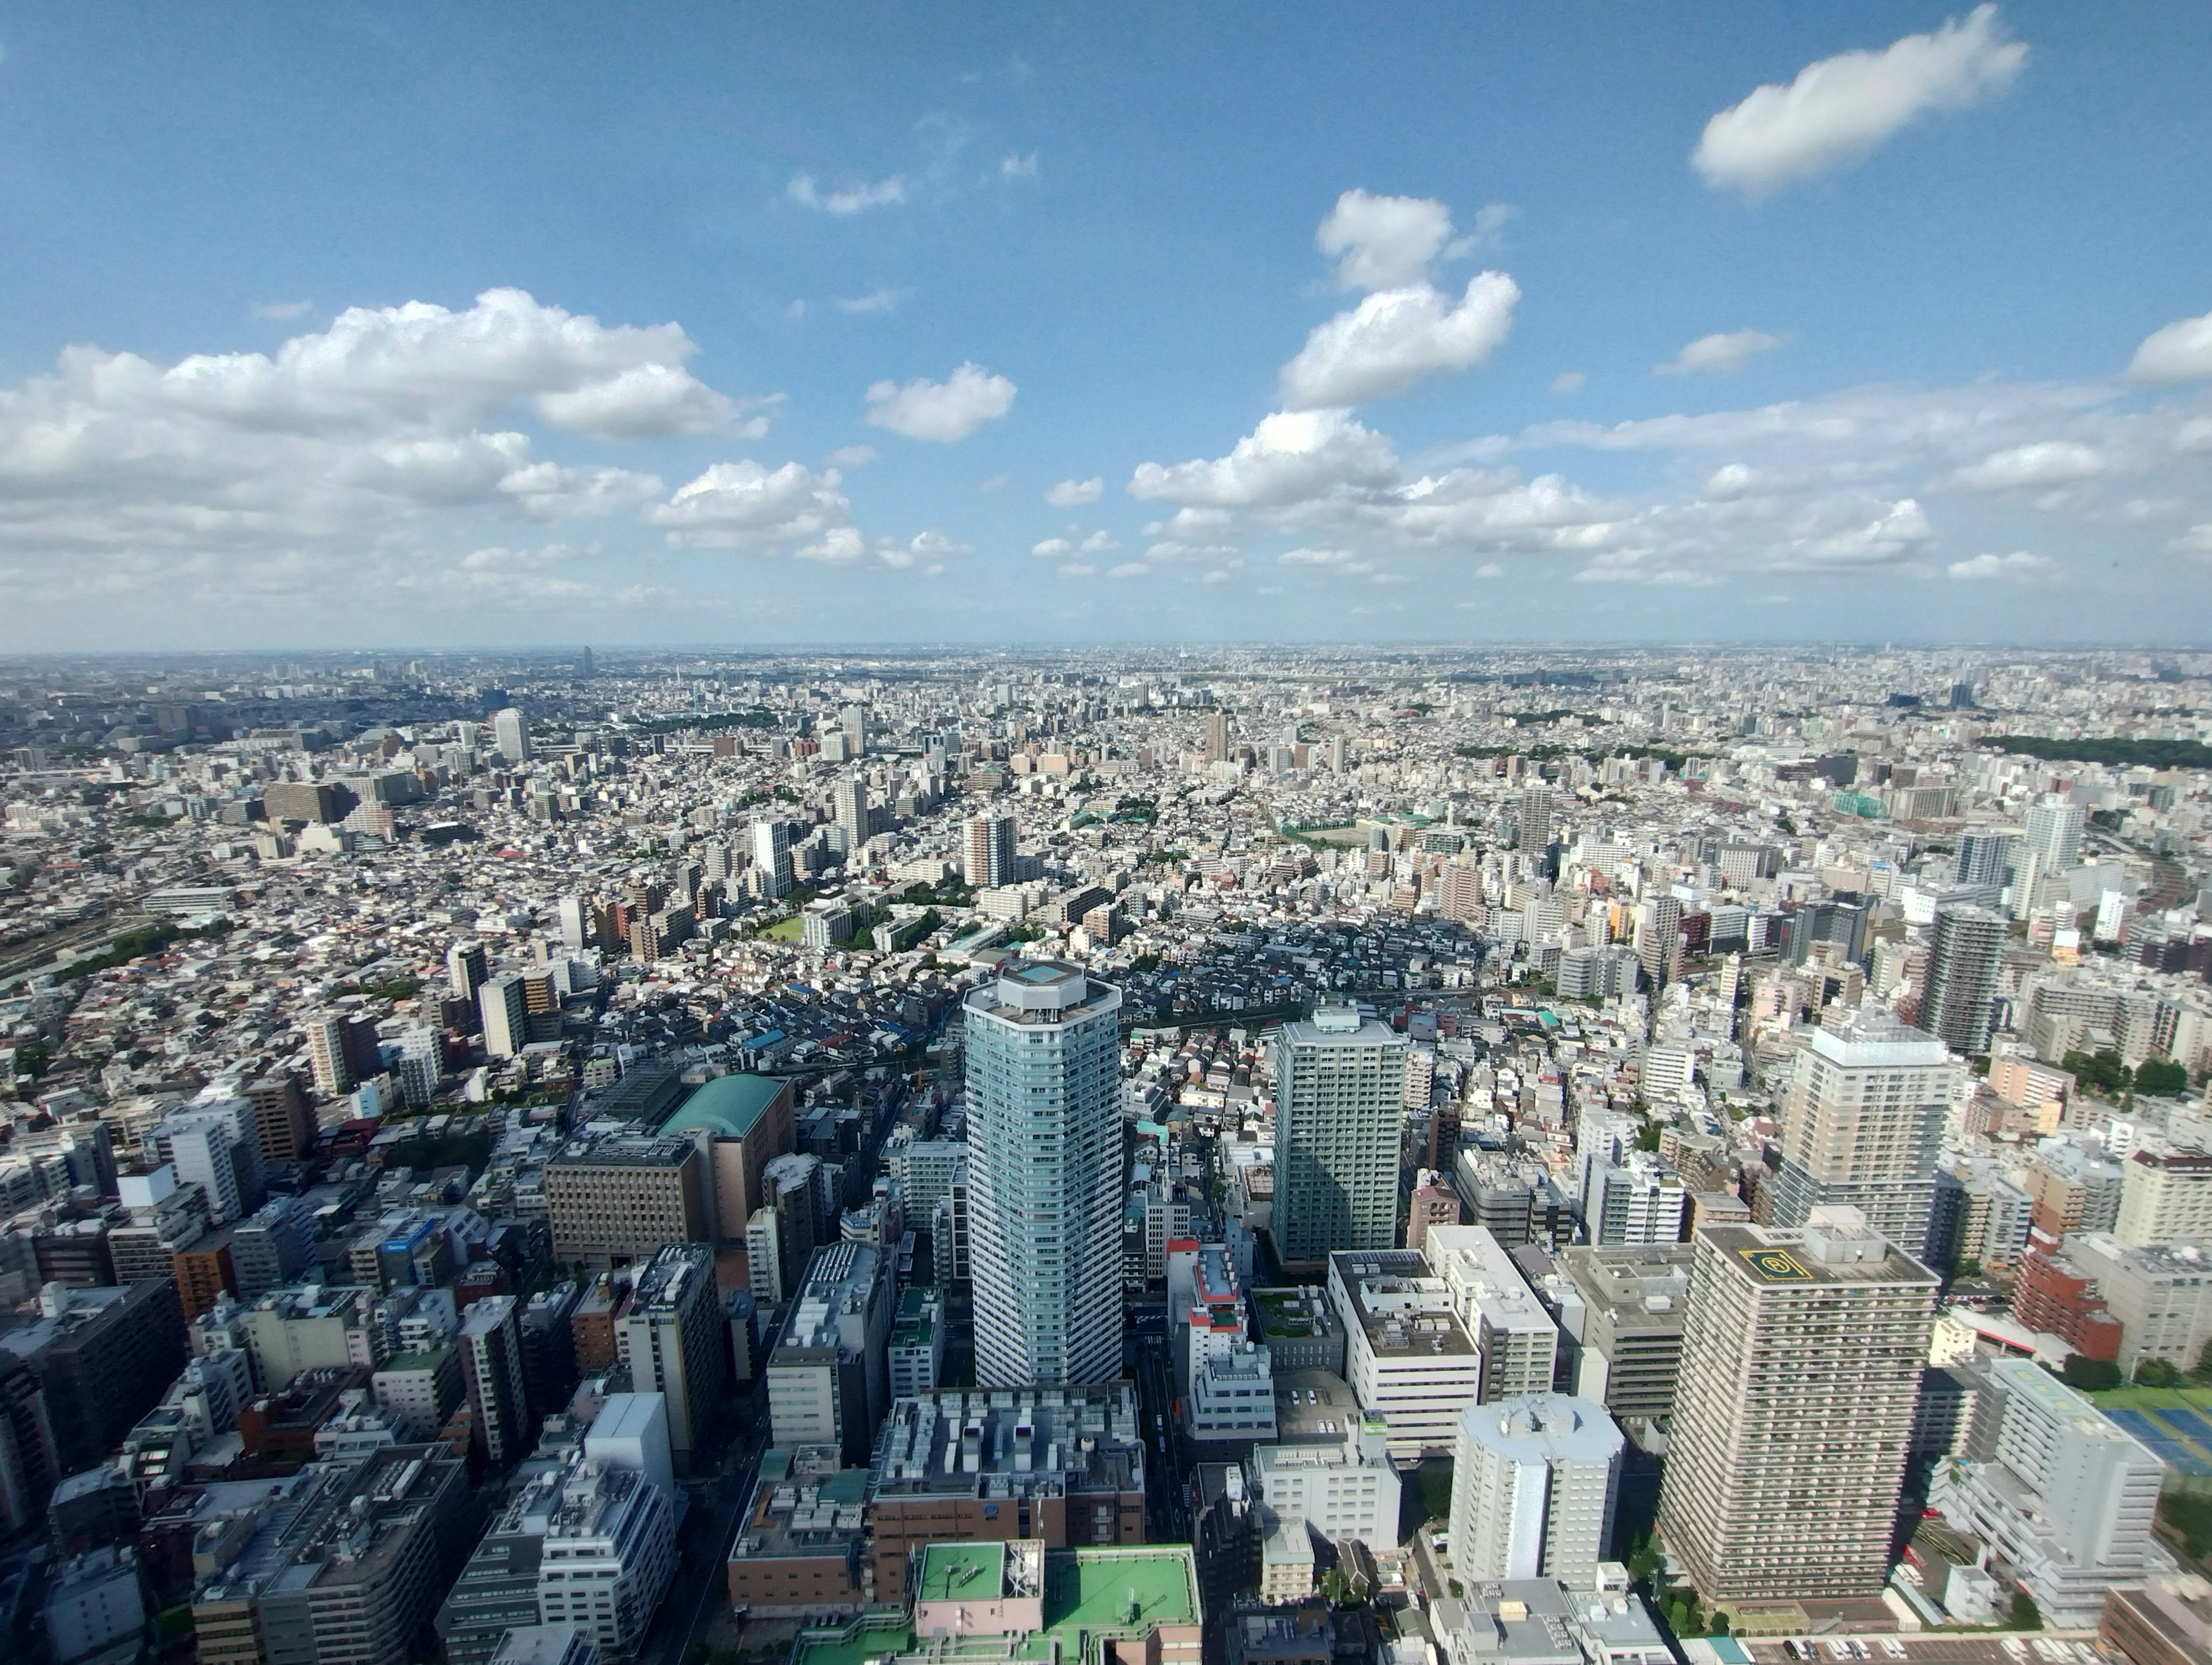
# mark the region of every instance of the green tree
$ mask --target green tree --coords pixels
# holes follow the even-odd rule
[[[2106,1390],[2121,1386],[2124,1379],[2118,1366],[2112,1361],[2094,1359],[2077,1352],[2068,1356],[2061,1370],[2062,1379],[2069,1385],[2082,1391],[2093,1392]]]
[[[2179,1387],[2182,1382],[2181,1373],[2170,1360],[2154,1357],[2145,1358],[2140,1362],[2135,1373],[2135,1381],[2139,1385],[2155,1388],[2169,1389]]]
[[[2148,1059],[2136,1070],[2134,1082],[2136,1091],[2147,1095],[2161,1096],[2179,1095],[2186,1091],[2189,1083],[2188,1072],[2184,1066],[2170,1059]]]
[[[2024,1589],[2015,1588],[2009,1613],[2008,1627],[2015,1631],[2037,1631],[2043,1628],[2043,1621],[2036,1603]]]

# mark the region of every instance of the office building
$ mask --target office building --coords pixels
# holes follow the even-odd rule
[[[713,1242],[724,1249],[744,1247],[747,1221],[766,1201],[765,1170],[771,1161],[794,1151],[796,1138],[792,1081],[748,1074],[732,1074],[711,1079],[685,1099],[659,1130],[661,1137],[691,1136],[705,1143],[714,1219]]]
[[[1274,1441],[1255,1446],[1245,1465],[1252,1493],[1283,1522],[1301,1522],[1334,1544],[1362,1543],[1371,1550],[1387,1547],[1398,1537],[1401,1482],[1389,1454],[1385,1421],[1360,1409],[1346,1382],[1323,1371],[1297,1371],[1277,1376]]]
[[[487,1057],[504,1060],[520,1055],[530,1041],[528,994],[522,974],[508,971],[485,982],[478,992],[479,1019]]]
[[[1311,1264],[1339,1250],[1390,1249],[1395,1244],[1407,1038],[1347,1009],[1322,1008],[1310,1021],[1285,1023],[1279,1032],[1275,1050],[1275,1194],[1271,1226],[1279,1258],[1285,1263]]]
[[[1669,893],[1652,896],[1638,904],[1636,911],[1633,947],[1645,981],[1656,986],[1666,984],[1680,974],[1682,951],[1680,939],[1682,909],[1680,900]]]
[[[1425,1257],[1434,1273],[1443,1281],[1454,1315],[1476,1346],[1480,1376],[1478,1400],[1487,1402],[1549,1390],[1554,1381],[1559,1332],[1507,1247],[1483,1226],[1436,1226],[1425,1237]]]
[[[315,1119],[289,1070],[278,1069],[246,1085],[242,1091],[252,1110],[264,1167],[300,1159],[310,1154],[316,1133]]]
[[[688,1468],[712,1438],[731,1388],[727,1343],[714,1273],[714,1251],[704,1243],[672,1243],[660,1249],[638,1275],[630,1304],[617,1323],[617,1356],[629,1365],[635,1391],[663,1395],[669,1440],[677,1463]]]
[[[1188,1432],[1198,1441],[1272,1439],[1275,1435],[1274,1395],[1270,1351],[1248,1339],[1248,1310],[1226,1248],[1179,1238],[1168,1243],[1165,1256],[1169,1330]]]
[[[1993,1425],[1989,1455],[1949,1456],[1936,1469],[1929,1499],[1949,1526],[1984,1543],[2027,1589],[2047,1626],[2081,1630],[2096,1625],[2108,1589],[2141,1589],[2149,1577],[2172,1570],[2172,1559],[2154,1534],[2154,1521],[2166,1466],[2160,1457],[2078,1394],[2030,1360],[2009,1358],[1977,1364],[1976,1448]]]
[[[968,818],[964,825],[963,871],[968,885],[976,890],[1000,887],[1015,882],[1016,822],[1012,815],[980,815]]]
[[[1461,1220],[1460,1197],[1447,1179],[1433,1170],[1422,1170],[1417,1176],[1417,1183],[1408,1202],[1404,1248],[1418,1252],[1423,1249],[1426,1235],[1432,1225],[1457,1225]]]
[[[345,1019],[341,1014],[328,1012],[310,1015],[301,1023],[307,1039],[311,1067],[316,1091],[327,1099],[339,1097],[351,1091],[356,1082],[348,1050]]]
[[[405,1427],[405,1438],[428,1440],[437,1437],[467,1393],[459,1347],[449,1345],[391,1355],[372,1377],[371,1389],[375,1403]]]
[[[868,1477],[868,1514],[872,1533],[874,1591],[878,1604],[905,1599],[912,1550],[933,1542],[989,1542],[1034,1537],[1053,1547],[1144,1544],[1147,1447],[1140,1433],[1135,1389],[1126,1382],[1106,1386],[1011,1390],[984,1395],[955,1390],[896,1401],[880,1431]]]
[[[2002,949],[2008,927],[2003,916],[1987,908],[1961,905],[1942,908],[1935,917],[1933,943],[1920,1012],[1921,1024],[1954,1051],[1968,1057],[1987,1053],[1993,1025]]]
[[[1679,1243],[1685,1235],[1689,1197],[1681,1176],[1651,1153],[1631,1150],[1618,1162],[1599,1163],[1592,1167],[1587,1206],[1589,1236],[1595,1244],[1615,1246]]]
[[[866,1555],[866,1506],[867,1469],[842,1467],[837,1452],[830,1447],[770,1448],[761,1457],[758,1478],[730,1549],[726,1571],[729,1601],[757,1619],[793,1619],[820,1625],[857,1615],[866,1607],[872,1565]]]
[[[44,1401],[43,1426],[34,1444],[52,1447],[56,1472],[45,1476],[45,1485],[104,1461],[136,1424],[159,1403],[187,1359],[185,1324],[178,1291],[169,1279],[141,1279],[126,1286],[86,1290],[48,1287],[35,1305],[0,1329],[0,1367],[17,1359],[27,1366]],[[44,1508],[43,1491],[27,1507]]]
[[[927,1285],[913,1285],[902,1289],[887,1343],[887,1390],[892,1401],[934,1392],[939,1384],[945,1350],[945,1331],[942,1299],[936,1288]]]
[[[477,1455],[494,1470],[504,1467],[526,1453],[536,1426],[527,1400],[520,1352],[516,1303],[512,1296],[495,1295],[480,1299],[471,1307],[457,1338],[465,1389],[471,1412],[471,1440]]]
[[[1927,1253],[1946,1120],[1967,1091],[1967,1073],[1936,1037],[1903,1024],[1884,1008],[1869,1006],[1854,1013],[1839,1028],[1821,1024],[1796,1057],[1781,1118],[1782,1165],[1776,1187],[1772,1224],[1786,1229],[1804,1224],[1815,1207],[1832,1205],[1858,1208],[1873,1228],[1911,1255]]]
[[[490,1665],[600,1665],[602,1656],[591,1631],[579,1624],[519,1625],[504,1631],[490,1656]]]
[[[1454,1466],[1449,1547],[1455,1575],[1466,1583],[1510,1578],[1553,1577],[1578,1588],[1593,1587],[1600,1562],[1609,1559],[1625,1441],[1601,1404],[1554,1392],[1468,1407],[1461,1417]]]
[[[495,712],[491,719],[495,750],[500,758],[509,763],[520,763],[530,760],[531,753],[527,726],[523,712],[510,706]]]
[[[1559,1323],[1572,1363],[1571,1389],[1577,1397],[1601,1403],[1619,1423],[1662,1424],[1674,1410],[1693,1249],[1687,1243],[1626,1248],[1574,1247],[1562,1252],[1559,1264],[1566,1282],[1559,1300]]]
[[[819,1445],[836,1449],[848,1464],[866,1465],[877,1427],[889,1405],[887,1349],[895,1308],[894,1282],[881,1250],[869,1243],[841,1243],[817,1249],[808,1262],[780,1343],[766,1361],[773,1438],[778,1446]]]
[[[1364,1412],[1383,1419],[1390,1455],[1405,1459],[1450,1450],[1455,1440],[1460,1413],[1480,1396],[1482,1370],[1480,1352],[1457,1315],[1452,1289],[1419,1253],[1389,1250],[1330,1255],[1328,1288],[1346,1340],[1346,1378]]]
[[[1113,1381],[1121,1370],[1121,1266],[1122,1139],[1118,1072],[1120,991],[1065,962],[1012,960],[1002,963],[996,976],[964,996],[970,1229],[977,1379],[986,1388]]]
[[[47,1583],[43,1616],[49,1655],[54,1665],[69,1665],[136,1640],[143,1631],[147,1615],[134,1547],[100,1546],[72,1557],[54,1569]],[[135,1649],[118,1656],[135,1657]]]
[[[1698,1232],[1659,1515],[1664,1540],[1709,1604],[1876,1595],[1884,1585],[1931,1325],[1937,1276],[1886,1241],[1856,1209],[1821,1207],[1801,1231],[1717,1224]]]
[[[1229,756],[1228,728],[1225,714],[1218,710],[1207,712],[1205,720],[1203,744],[1205,763],[1211,764],[1226,761]]]
[[[202,1665],[263,1665],[279,1657],[323,1665],[406,1665],[460,1558],[468,1494],[465,1465],[439,1445],[393,1445],[356,1459],[313,1462],[263,1500],[224,1518],[195,1543],[194,1562],[212,1562],[193,1592],[191,1609]]]
[[[647,1261],[667,1243],[709,1242],[714,1226],[708,1206],[708,1164],[696,1137],[618,1134],[573,1139],[545,1163],[542,1182],[556,1261],[598,1271]]]

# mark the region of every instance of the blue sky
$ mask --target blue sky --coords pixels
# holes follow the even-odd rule
[[[2212,43],[2196,8],[1053,8],[21,9],[0,23],[0,560],[7,648],[696,641],[1928,640],[2202,642],[2212,616]]]

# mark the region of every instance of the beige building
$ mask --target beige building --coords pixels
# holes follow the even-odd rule
[[[1928,1356],[1937,1276],[1881,1238],[1856,1209],[1820,1208],[1802,1231],[1718,1225],[1698,1234],[1658,1523],[1663,1540],[1707,1601],[1717,1605],[1818,1597],[1874,1596],[1884,1587],[1923,1368]]]
[[[708,1241],[714,1227],[708,1196],[707,1163],[696,1134],[659,1138],[625,1134],[572,1142],[548,1162],[544,1172],[544,1188],[556,1260],[597,1271],[644,1261],[669,1243]]]
[[[2136,1247],[2212,1238],[2212,1155],[2194,1149],[2157,1152],[2137,1149],[2123,1165],[2122,1196],[2114,1234],[2124,1246]]]

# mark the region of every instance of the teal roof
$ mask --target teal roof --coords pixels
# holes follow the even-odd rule
[[[711,1079],[684,1102],[659,1131],[666,1135],[704,1129],[720,1138],[741,1138],[750,1133],[777,1095],[787,1090],[787,1082],[750,1074],[733,1074]]]

